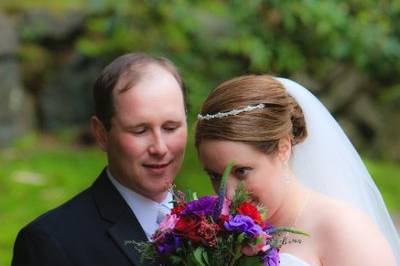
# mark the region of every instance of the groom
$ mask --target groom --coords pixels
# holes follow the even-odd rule
[[[100,147],[107,155],[108,165],[90,187],[61,206],[39,217],[19,232],[14,247],[13,266],[32,265],[38,266],[107,265],[129,266],[136,265],[152,265],[140,262],[140,256],[133,246],[124,244],[126,240],[147,241],[157,227],[157,222],[170,207],[172,197],[167,190],[181,166],[187,137],[186,112],[186,93],[182,80],[173,64],[165,58],[157,58],[141,53],[136,54],[127,54],[117,58],[104,69],[96,81],[93,90],[95,106],[95,115],[91,119],[92,130]]]

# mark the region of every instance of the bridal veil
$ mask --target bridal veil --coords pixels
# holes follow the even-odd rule
[[[305,116],[308,135],[304,142],[294,146],[291,164],[293,171],[300,179],[304,184],[322,193],[345,201],[367,213],[378,226],[390,244],[395,255],[398,264],[400,265],[400,243],[398,235],[384,202],[380,193],[357,152],[339,125],[329,112],[317,98],[310,92],[302,86],[295,82],[284,78],[276,78],[296,100],[301,107]]]

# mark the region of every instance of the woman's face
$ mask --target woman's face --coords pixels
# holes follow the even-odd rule
[[[245,143],[221,140],[201,140],[199,148],[199,156],[205,170],[210,176],[214,188],[217,192],[223,172],[226,167],[230,162],[234,162],[234,166],[231,173],[227,181],[227,197],[231,199],[240,181],[243,181],[245,188],[252,193],[252,197],[254,201],[262,203],[268,210],[268,216],[273,215],[282,203],[284,199],[287,185],[285,181],[282,163],[278,156],[268,155]]]

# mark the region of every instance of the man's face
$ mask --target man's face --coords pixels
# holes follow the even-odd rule
[[[150,66],[140,81],[131,88],[121,93],[116,90],[113,95],[115,111],[111,121],[112,127],[106,134],[103,148],[107,153],[110,172],[119,182],[142,195],[159,202],[165,198],[166,190],[173,180],[181,166],[183,160],[187,137],[187,127],[183,96],[180,86],[172,74],[159,67]]]

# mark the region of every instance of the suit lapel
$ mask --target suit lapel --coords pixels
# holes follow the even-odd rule
[[[119,221],[109,228],[109,233],[114,240],[117,245],[121,248],[131,261],[133,263],[136,265],[153,265],[145,261],[144,263],[140,263],[140,255],[132,244],[128,244],[125,242],[133,240],[137,242],[148,241],[142,228],[138,222],[136,218],[132,213],[127,211],[120,217]]]
[[[92,186],[94,198],[99,212],[103,219],[109,221],[112,225],[108,228],[108,232],[117,245],[124,253],[134,265],[154,265],[150,263],[140,263],[140,255],[134,247],[135,246],[128,244],[127,246],[126,241],[134,240],[138,242],[141,241],[148,241],[146,236],[139,222],[125,201],[108,178],[106,171],[105,169]]]

